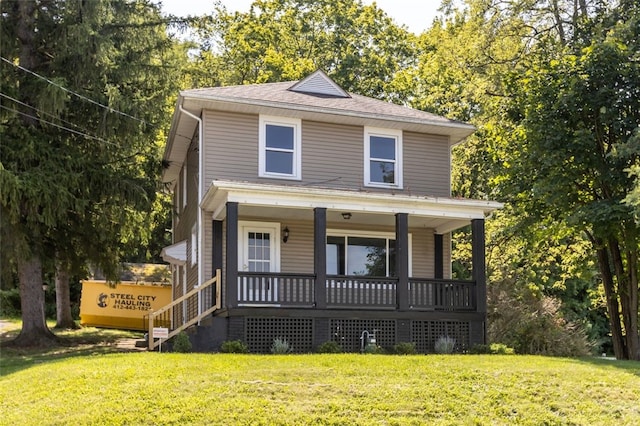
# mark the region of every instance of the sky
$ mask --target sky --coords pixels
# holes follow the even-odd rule
[[[379,8],[383,10],[398,24],[407,26],[409,30],[417,34],[420,33],[429,27],[434,17],[438,15],[437,10],[440,4],[441,0],[375,0]],[[157,0],[163,4],[163,10],[167,13],[179,16],[204,14],[212,11],[213,7],[213,0]],[[236,11],[247,12],[253,0],[222,0],[222,3],[231,11]],[[366,4],[372,4],[374,0],[361,0]]]

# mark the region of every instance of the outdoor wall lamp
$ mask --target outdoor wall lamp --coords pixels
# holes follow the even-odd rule
[[[343,219],[347,220],[351,219],[352,215],[352,213],[348,212],[343,212],[342,215]]]
[[[289,231],[288,227],[285,227],[283,231],[283,234],[282,239],[283,243],[287,243],[287,242],[289,238]]]

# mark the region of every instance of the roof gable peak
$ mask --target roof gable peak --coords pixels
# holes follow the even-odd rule
[[[303,79],[297,82],[287,89],[290,91],[302,93],[328,96],[344,98],[350,98],[351,96],[329,77],[326,73],[319,69],[314,72]]]

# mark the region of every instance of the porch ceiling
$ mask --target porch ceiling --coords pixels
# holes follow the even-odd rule
[[[239,202],[242,215],[257,217],[272,217],[278,220],[313,220],[313,208],[320,207],[327,208],[327,221],[332,224],[341,223],[352,225],[383,226],[394,226],[396,213],[409,213],[409,226],[431,228],[438,233],[446,233],[469,224],[472,219],[481,219],[495,210],[502,207],[501,203],[490,201],[404,195],[343,190],[225,181],[213,181],[206,194],[201,205],[206,212],[210,212],[215,220],[223,220],[226,214],[226,202]],[[341,215],[345,212],[351,213],[351,219],[345,220]]]

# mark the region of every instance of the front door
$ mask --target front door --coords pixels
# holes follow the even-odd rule
[[[262,273],[279,272],[279,245],[280,225],[271,223],[249,222],[240,222],[240,240],[239,263],[241,271],[251,273]],[[239,294],[245,303],[272,303],[278,301],[278,292],[277,279],[259,274],[239,277]]]

